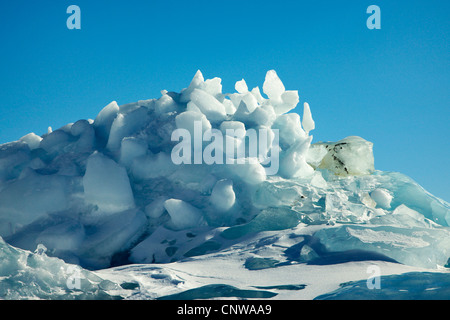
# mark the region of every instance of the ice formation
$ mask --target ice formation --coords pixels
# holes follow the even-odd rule
[[[34,299],[59,300],[63,299],[72,300],[78,299],[87,300],[114,300],[121,299],[120,295],[110,294],[124,287],[109,280],[103,279],[94,273],[81,269],[79,266],[67,264],[63,261],[59,259],[46,256],[46,247],[40,244],[34,253],[15,248],[9,245],[0,237],[0,275],[1,279],[0,292],[0,298],[9,300],[26,299],[36,300]]]
[[[374,164],[373,143],[352,135],[337,142],[312,143],[315,124],[309,104],[305,102],[303,116],[292,112],[300,101],[298,92],[286,90],[276,72],[272,70],[267,73],[261,92],[259,88],[249,89],[244,79],[235,84],[236,93],[223,94],[220,78],[206,79],[198,71],[189,86],[179,93],[163,90],[162,97],[119,106],[115,101],[104,107],[94,120],[81,120],[40,136],[31,133],[14,142],[0,145],[0,235],[4,240],[0,254],[7,255],[0,262],[0,271],[8,270],[14,259],[23,261],[21,249],[30,251],[45,247],[45,261],[76,264],[88,269],[100,269],[132,263],[168,263],[234,248],[249,253],[246,240],[251,235],[279,232],[271,238],[270,246],[255,245],[246,265],[256,269],[294,263],[317,264],[366,259],[393,261],[412,266],[436,269],[445,265],[450,257],[450,207],[448,203],[429,194],[410,178],[398,173],[376,171]]]

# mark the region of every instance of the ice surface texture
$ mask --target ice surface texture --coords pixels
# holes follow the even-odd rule
[[[19,140],[0,146],[0,235],[9,245],[33,251],[41,244],[47,248],[46,254],[89,269],[98,269],[130,263],[156,263],[169,262],[222,250],[253,234],[294,228],[300,223],[323,226],[313,238],[325,248],[321,251],[310,245],[302,246],[301,261],[307,261],[326,253],[365,249],[401,263],[430,268],[445,265],[450,255],[449,226],[450,212],[448,203],[432,196],[409,178],[397,173],[375,171],[372,143],[359,137],[348,137],[336,142],[313,143],[311,133],[316,127],[309,104],[303,101],[303,116],[292,112],[301,100],[298,92],[286,90],[276,72],[272,70],[267,73],[262,91],[257,87],[250,90],[244,79],[235,83],[236,93],[222,94],[221,78],[205,79],[199,70],[189,86],[179,93],[163,90],[161,98],[140,101],[120,106],[113,101],[103,109],[94,120],[81,120],[40,136],[30,133]],[[174,132],[189,134],[189,140],[174,136]],[[227,150],[235,151],[232,157],[219,155]],[[174,162],[174,152],[183,160],[178,163]]]
[[[120,288],[119,285],[108,280],[103,279],[91,272],[84,270],[77,266],[67,264],[63,261],[59,259],[46,256],[45,249],[42,245],[33,253],[9,246],[0,236],[0,277],[1,281],[0,290],[0,298],[9,300],[26,299],[33,300],[37,299],[56,300],[60,300],[64,299],[73,300],[77,299],[84,300],[107,300],[120,299],[121,297],[108,293]]]
[[[396,275],[381,277],[381,281],[385,287],[383,290],[367,290],[367,286],[366,281],[357,281],[344,284],[336,291],[316,297],[317,300],[448,300],[450,296],[450,277],[446,274],[442,273],[416,272],[411,272],[400,275]]]

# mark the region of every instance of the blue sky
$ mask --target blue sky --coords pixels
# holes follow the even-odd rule
[[[42,135],[50,125],[55,129],[80,119],[94,118],[105,105],[114,100],[121,104],[149,98],[158,98],[162,89],[178,91],[186,87],[199,68],[207,78],[218,77],[223,79],[224,91],[233,92],[235,82],[244,78],[250,87],[262,86],[265,74],[270,69],[275,69],[288,90],[299,90],[301,102],[309,101],[316,124],[313,141],[336,141],[350,135],[357,135],[374,142],[375,164],[378,170],[397,171],[407,174],[432,193],[446,200],[450,200],[449,172],[450,60],[450,2],[439,0],[383,1],[379,0],[313,1],[194,0],[190,1],[84,0],[46,0],[32,1],[17,0],[0,2],[0,111],[0,143],[16,140],[31,131]],[[81,8],[81,30],[67,30],[67,7],[73,3]],[[373,3],[381,8],[381,30],[368,30],[366,8]]]

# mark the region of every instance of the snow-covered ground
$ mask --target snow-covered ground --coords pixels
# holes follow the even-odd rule
[[[289,249],[289,243],[271,243],[274,237],[280,237],[280,232],[264,232],[250,240],[216,254],[208,254],[178,262],[154,265],[140,264],[118,267],[97,272],[102,278],[121,283],[129,281],[139,283],[139,290],[126,293],[127,299],[177,299],[234,298],[277,299],[286,300],[295,299],[310,300],[339,289],[341,284],[353,281],[362,281],[365,295],[359,295],[363,299],[369,299],[379,291],[388,294],[394,299],[407,297],[408,289],[412,292],[410,298],[414,299],[414,290],[421,290],[420,283],[415,279],[413,288],[385,286],[384,276],[402,274],[413,279],[412,272],[445,274],[446,281],[439,280],[436,288],[430,288],[430,282],[423,283],[423,289],[434,289],[439,293],[435,298],[449,298],[450,272],[443,270],[431,270],[383,261],[366,260],[326,265],[307,264],[299,259],[282,263],[278,262],[287,260],[278,254]],[[192,290],[210,285],[211,293],[203,295],[201,290]],[[372,288],[375,284],[374,275],[379,276],[379,288]],[[179,295],[186,292],[189,294]]]

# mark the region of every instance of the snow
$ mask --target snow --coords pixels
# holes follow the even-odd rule
[[[376,171],[372,143],[355,135],[333,142],[313,142],[312,131],[316,129],[310,105],[303,101],[303,115],[293,112],[300,102],[298,91],[287,90],[275,70],[268,70],[261,92],[258,86],[250,90],[244,79],[236,81],[234,93],[222,93],[221,78],[206,79],[199,70],[187,88],[177,92],[162,90],[161,97],[120,105],[114,101],[103,108],[94,120],[80,120],[40,135],[31,133],[14,142],[0,145],[0,298],[127,299],[168,299],[176,297],[298,299],[337,298],[358,292],[364,297],[372,296],[362,290],[369,271],[378,266],[390,297],[401,297],[402,293],[392,285],[403,281],[433,282],[438,297],[446,292],[439,275],[448,275],[450,251],[450,204],[427,192],[410,178],[400,173]],[[83,289],[71,290],[76,280],[71,275],[74,267],[78,268]]]
[[[388,286],[392,276],[409,280],[412,285],[420,274],[426,275],[429,280],[436,278],[432,283],[436,295],[447,299],[446,287],[449,283],[448,272],[418,268],[391,262],[370,260],[322,265],[305,263],[302,259],[314,258],[313,249],[306,245],[298,247],[304,238],[293,236],[299,233],[311,233],[315,227],[301,227],[279,232],[262,232],[241,240],[236,244],[222,248],[221,252],[204,254],[179,261],[148,265],[138,261],[133,265],[101,270],[97,274],[103,278],[118,282],[131,278],[139,282],[140,289],[127,298],[132,299],[168,299],[171,296],[183,293],[187,300],[198,298],[193,290],[216,284],[216,297],[226,298],[229,291],[220,292],[220,285],[225,288],[232,287],[242,290],[254,290],[272,293],[269,299],[294,300],[308,300],[320,298],[342,288],[343,284],[348,285],[357,281],[362,295],[369,297],[375,294],[389,293],[391,299],[405,296],[398,286]],[[380,273],[381,290],[371,290],[367,288],[367,282],[370,275],[368,271],[376,267]],[[260,261],[260,269],[248,268],[248,261]],[[291,260],[283,261],[283,251],[288,252]],[[235,298],[243,298],[236,289]],[[302,256],[294,257],[294,251],[299,254],[303,252]],[[155,238],[152,243],[157,244],[160,238]],[[273,263],[262,264],[270,258]],[[420,286],[428,287],[426,282]],[[411,287],[411,292],[418,292]],[[153,248],[154,252],[160,252]],[[159,254],[153,254],[157,258]]]

